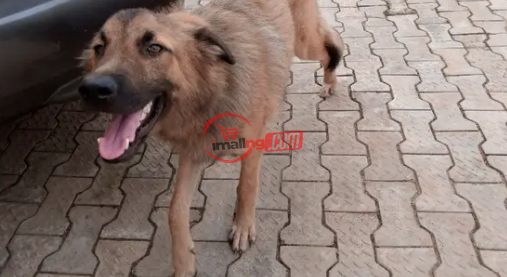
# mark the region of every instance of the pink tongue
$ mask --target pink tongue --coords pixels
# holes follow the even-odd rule
[[[113,119],[110,124],[106,129],[105,136],[99,139],[99,152],[102,158],[109,160],[115,159],[121,156],[126,150],[126,146],[127,140],[131,142],[135,140],[136,131],[140,124],[142,114],[142,110],[130,115],[113,115]]]

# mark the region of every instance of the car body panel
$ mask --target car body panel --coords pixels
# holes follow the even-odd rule
[[[170,4],[175,0],[21,0],[0,0],[0,121],[28,111],[43,104],[56,90],[79,76],[81,71],[77,66],[80,53],[94,34],[109,16],[120,9],[140,7],[154,8]]]

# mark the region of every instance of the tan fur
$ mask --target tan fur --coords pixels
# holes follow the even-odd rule
[[[189,210],[193,194],[201,173],[210,159],[205,150],[211,150],[211,140],[224,141],[217,125],[239,129],[238,137],[248,140],[264,139],[266,124],[276,111],[279,101],[283,98],[285,85],[290,75],[291,62],[294,55],[302,59],[318,59],[326,69],[331,58],[325,47],[326,43],[343,51],[343,45],[338,34],[330,29],[320,17],[316,0],[214,0],[208,5],[189,12],[173,8],[155,13],[146,11],[135,13],[120,12],[109,19],[102,29],[109,42],[102,58],[94,57],[93,51],[88,50],[83,53],[83,65],[89,72],[122,72],[136,88],[165,80],[170,81],[173,87],[167,94],[169,104],[151,133],[169,142],[179,154],[179,165],[174,193],[171,201],[169,220],[173,243],[172,254],[175,277],[189,277],[195,274],[194,248],[189,228]],[[238,190],[236,212],[230,236],[233,251],[244,251],[255,238],[255,210],[263,151],[256,149],[242,162]],[[146,29],[153,31],[157,42],[171,49],[173,53],[161,56],[158,60],[146,60],[139,54],[135,43]],[[230,65],[218,58],[224,52],[215,46],[195,39],[193,33],[204,27],[223,41],[236,60],[236,64]],[[324,70],[324,85],[320,95],[326,97],[332,93],[336,83],[335,68]],[[250,125],[235,117],[224,117],[214,122],[203,139],[203,127],[209,119],[223,113],[234,113],[248,119]],[[239,151],[222,151],[221,155],[242,155],[245,150]],[[97,36],[90,47],[99,40]]]

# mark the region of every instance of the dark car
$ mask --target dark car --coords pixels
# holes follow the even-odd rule
[[[110,15],[121,9],[128,8],[145,7],[151,9],[171,4],[181,4],[181,0],[0,0],[0,122],[46,104],[74,99],[75,93],[75,86],[79,81],[81,70],[77,67],[78,62],[77,58],[93,35]]]

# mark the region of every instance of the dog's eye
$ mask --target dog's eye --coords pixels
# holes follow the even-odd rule
[[[104,45],[100,44],[99,44],[95,46],[94,45],[93,49],[95,53],[95,55],[99,57],[102,56],[102,55],[104,51]]]
[[[151,54],[156,54],[162,51],[163,49],[164,48],[160,45],[156,44],[152,44],[148,46],[147,51]]]

